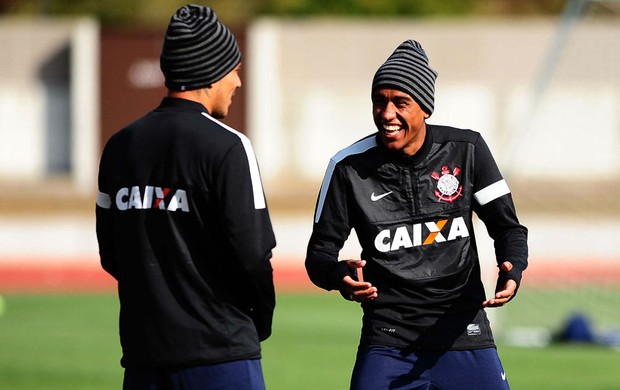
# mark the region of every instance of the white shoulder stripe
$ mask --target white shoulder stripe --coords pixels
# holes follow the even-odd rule
[[[348,156],[365,152],[365,151],[377,146],[375,135],[370,137],[363,139],[340,151],[330,159],[321,187],[315,214],[315,224],[319,220],[322,210],[329,185],[330,182],[337,163],[341,161]]]
[[[502,179],[480,190],[474,194],[474,197],[478,203],[482,206],[496,199],[511,192],[507,184],[504,179]]]
[[[111,199],[109,195],[110,194],[103,193],[99,191],[98,194],[96,204],[100,207],[106,209],[110,209],[111,207]]]
[[[251,142],[248,137],[234,129],[217,120],[203,111],[202,115],[239,137],[244,147],[248,161],[252,185],[254,202],[255,209],[266,209],[266,203],[257,161]]]

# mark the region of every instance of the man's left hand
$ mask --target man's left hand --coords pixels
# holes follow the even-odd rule
[[[508,279],[501,290],[496,291],[495,297],[483,302],[483,307],[500,307],[506,304],[515,295],[517,287],[517,283],[512,279]],[[507,262],[502,263],[501,268],[503,271],[508,272],[512,270],[513,266],[511,262],[505,261]]]

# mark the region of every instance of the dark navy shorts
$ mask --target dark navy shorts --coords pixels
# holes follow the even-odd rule
[[[157,370],[131,369],[125,369],[123,390],[220,390],[238,389],[251,390],[265,390],[265,384],[260,360],[245,360],[179,369],[161,369]]]
[[[506,376],[495,348],[459,351],[435,352],[411,352],[383,346],[366,346],[359,348],[351,380],[351,390],[404,389],[447,390],[508,390],[509,386]]]

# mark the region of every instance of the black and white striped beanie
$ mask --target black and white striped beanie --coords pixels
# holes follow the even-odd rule
[[[160,59],[160,66],[165,78],[165,84],[168,89],[176,91],[194,90],[204,88],[221,79],[237,66],[241,60],[241,54],[236,41],[233,35],[226,26],[219,22],[215,12],[210,8],[198,5],[190,4],[182,7],[172,16],[166,32]]]
[[[408,94],[414,99],[427,114],[431,115],[434,109],[434,86],[438,73],[429,67],[428,58],[420,43],[414,40],[408,40],[401,43],[375,73],[372,84],[372,91],[382,88],[392,88]]]

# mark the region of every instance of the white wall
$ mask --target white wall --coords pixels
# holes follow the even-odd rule
[[[370,83],[375,70],[404,39],[413,38],[422,42],[439,77],[436,86],[436,109],[429,122],[475,129],[485,136],[505,174],[523,178],[606,179],[620,173],[620,68],[620,26],[612,20],[580,21],[570,34],[548,81],[537,81],[557,32],[558,21],[550,19],[516,20],[423,20],[331,19],[283,20],[259,19],[249,27],[245,67],[247,71],[248,130],[255,146],[267,189],[302,181],[319,182],[329,158],[338,150],[374,131],[370,111]],[[0,19],[0,42],[4,55],[0,56],[0,151],[0,180],[38,180],[45,176],[45,92],[37,75],[42,63],[67,44],[72,47],[71,124],[71,176],[79,188],[88,191],[94,188],[98,156],[99,113],[98,24],[90,19]],[[536,94],[537,87],[542,86],[542,94]]]
[[[556,38],[558,21],[549,19],[436,21],[410,20],[307,20],[301,21],[264,19],[250,26],[248,51],[249,129],[267,185],[272,188],[300,180],[320,181],[329,157],[338,150],[375,130],[371,120],[370,85],[374,72],[402,41],[412,38],[421,42],[429,57],[431,66],[438,71],[435,112],[428,122],[478,130],[485,136],[505,174],[526,179],[605,179],[620,173],[620,62],[620,25],[611,21],[580,21],[567,39],[555,62],[549,55]],[[549,79],[539,78],[545,67],[552,71]]]
[[[44,84],[41,78],[41,70],[48,61],[64,49],[70,47],[70,82],[69,94],[72,104],[67,122],[71,124],[68,153],[72,168],[69,174],[75,184],[77,190],[92,191],[94,185],[99,151],[99,71],[99,24],[91,19],[14,19],[2,18],[0,22],[0,44],[3,54],[0,58],[0,141],[0,180],[17,181],[35,181],[43,178],[48,174],[46,164],[46,111],[49,106]]]

